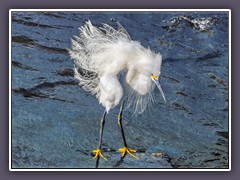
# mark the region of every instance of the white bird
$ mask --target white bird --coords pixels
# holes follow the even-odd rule
[[[80,33],[79,37],[75,36],[72,40],[72,46],[69,50],[70,57],[74,60],[75,64],[74,70],[75,76],[79,81],[79,85],[85,90],[90,92],[95,95],[99,102],[105,109],[100,125],[100,133],[98,149],[94,150],[95,156],[94,158],[97,158],[96,167],[98,167],[99,157],[100,156],[107,160],[102,154],[101,150],[102,136],[106,113],[121,103],[121,107],[118,117],[118,124],[120,125],[124,143],[124,147],[119,149],[119,152],[122,152],[122,159],[127,153],[136,158],[132,153],[136,152],[136,150],[131,149],[127,146],[122,125],[122,113],[125,101],[127,104],[127,108],[132,108],[134,112],[139,114],[143,112],[146,108],[153,100],[153,92],[155,85],[159,88],[165,102],[165,97],[159,82],[160,70],[162,61],[162,57],[160,53],[155,53],[148,48],[143,47],[139,42],[132,40],[126,30],[118,23],[118,29],[115,29],[107,24],[102,24],[102,27],[96,28],[88,19],[84,26],[80,27]]]

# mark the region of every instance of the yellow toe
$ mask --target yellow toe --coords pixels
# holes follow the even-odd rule
[[[122,148],[121,148],[117,151],[122,153],[122,157],[126,155],[127,154],[128,154],[137,159],[139,158],[131,153],[136,153],[136,150],[128,148],[129,147],[124,147]]]
[[[105,160],[107,160],[102,154],[101,149],[98,149],[91,151],[96,155],[92,158],[94,159],[100,156],[101,157]]]

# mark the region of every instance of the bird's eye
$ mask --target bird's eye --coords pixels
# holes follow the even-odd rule
[[[151,74],[151,78],[152,78],[157,81],[158,80],[158,76],[157,76],[153,74]]]

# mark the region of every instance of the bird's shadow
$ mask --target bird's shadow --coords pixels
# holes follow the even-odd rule
[[[121,165],[124,161],[125,156],[124,156],[119,159],[121,160],[119,160],[115,163],[116,164],[112,166],[114,167],[117,167]]]

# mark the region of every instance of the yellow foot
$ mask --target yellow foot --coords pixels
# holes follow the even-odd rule
[[[107,160],[102,154],[101,149],[98,149],[91,151],[96,155],[92,158],[94,159],[100,156],[105,160]]]
[[[136,153],[136,150],[131,149],[127,147],[122,147],[124,148],[121,148],[117,151],[122,153],[122,157],[123,157],[127,154],[128,154],[137,159],[138,159],[138,157],[133,155],[132,153]]]

